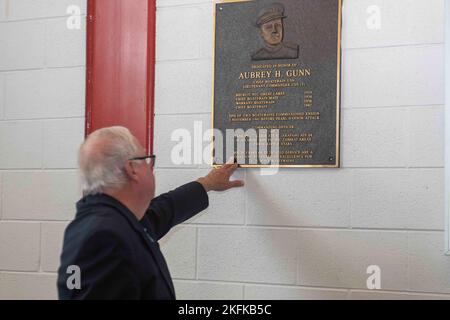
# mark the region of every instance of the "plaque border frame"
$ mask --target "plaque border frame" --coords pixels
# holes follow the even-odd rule
[[[341,104],[341,78],[342,56],[342,0],[338,0],[338,34],[337,57],[337,84],[336,115],[336,159],[335,164],[329,165],[252,165],[246,164],[240,165],[241,168],[341,168],[340,142]],[[213,45],[212,76],[212,101],[211,124],[211,143],[212,147],[211,154],[211,163],[213,168],[221,168],[223,165],[214,164],[214,113],[215,91],[215,78],[216,72],[215,68],[216,46],[216,26],[217,6],[221,4],[244,2],[252,2],[255,0],[218,0],[213,3],[214,8],[213,13]]]

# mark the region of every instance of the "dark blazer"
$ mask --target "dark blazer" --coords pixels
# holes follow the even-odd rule
[[[78,202],[75,220],[70,223],[65,232],[57,283],[59,299],[148,299],[171,300],[176,298],[173,283],[166,263],[159,246],[158,241],[174,226],[187,220],[208,207],[209,203],[208,196],[202,185],[197,182],[192,182],[153,199],[144,218],[140,222],[128,208],[112,197],[102,194],[85,197]],[[81,288],[70,290],[67,285],[67,280],[74,274],[68,271],[68,267],[73,265],[79,266],[81,273]]]

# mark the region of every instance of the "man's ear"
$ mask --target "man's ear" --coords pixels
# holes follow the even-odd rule
[[[126,173],[130,180],[134,181],[137,180],[137,174],[135,166],[135,165],[136,164],[131,161],[127,161],[127,162],[125,165],[125,169]]]

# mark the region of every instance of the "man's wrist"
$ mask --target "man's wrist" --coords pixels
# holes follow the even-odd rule
[[[204,178],[200,178],[196,181],[201,184],[205,190],[207,192],[211,191],[211,188],[207,181],[208,180]]]

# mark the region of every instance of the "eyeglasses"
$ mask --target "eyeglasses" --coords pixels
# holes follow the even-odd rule
[[[137,161],[144,160],[147,164],[152,166],[153,167],[155,166],[156,160],[156,156],[154,155],[147,155],[149,156],[135,157],[128,160],[133,161]]]

